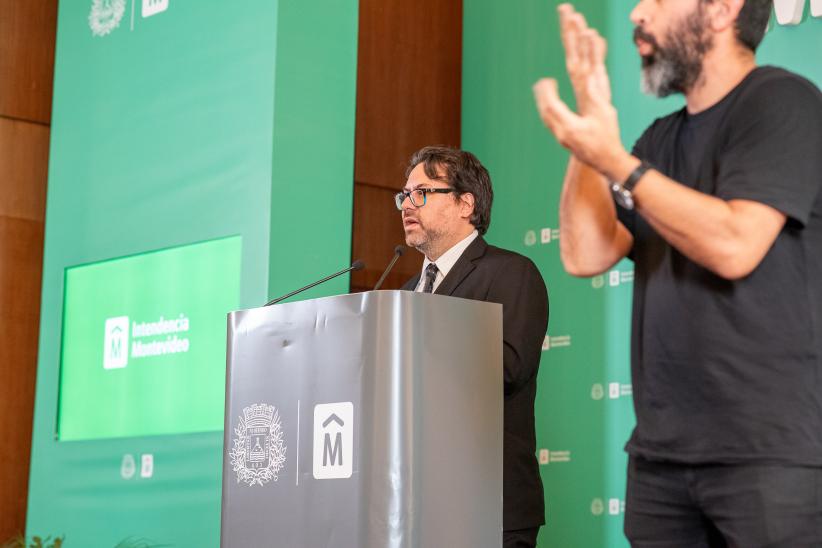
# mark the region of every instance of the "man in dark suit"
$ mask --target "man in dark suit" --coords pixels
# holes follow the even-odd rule
[[[489,245],[481,238],[489,226],[493,194],[489,174],[473,154],[463,151],[442,147],[426,147],[414,154],[406,172],[407,182],[396,198],[397,207],[401,210],[407,244],[425,255],[422,272],[406,284],[403,289],[503,304],[504,437],[503,547],[507,548],[534,547],[539,529],[544,522],[544,505],[542,485],[535,453],[534,405],[537,373],[548,320],[548,301],[545,283],[533,262],[521,255]]]

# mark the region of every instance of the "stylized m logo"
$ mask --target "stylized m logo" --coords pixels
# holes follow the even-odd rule
[[[341,448],[342,444],[342,436],[340,432],[337,432],[335,438],[333,449],[331,443],[331,437],[329,433],[325,433],[324,439],[323,460],[323,466],[329,466],[329,460],[332,466],[336,465],[341,466],[343,465],[343,461]],[[336,463],[337,459],[340,462]]]
[[[121,316],[107,319],[105,323],[104,351],[103,362],[104,369],[124,368],[128,363],[129,335],[129,320],[128,316]]]
[[[111,343],[110,354],[113,359],[120,359],[122,350],[121,343],[122,345],[122,339],[119,335],[116,338],[112,338]]]
[[[353,434],[354,418],[352,401],[317,405],[314,409],[314,427],[313,474],[316,479],[331,479],[350,478],[353,470]]]
[[[169,0],[142,0],[142,17],[145,18],[163,12],[167,10],[169,6]]]

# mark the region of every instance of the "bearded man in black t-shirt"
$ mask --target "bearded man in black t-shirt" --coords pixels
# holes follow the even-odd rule
[[[568,70],[579,110],[575,114],[559,98],[556,81],[544,78],[533,87],[541,118],[571,155],[560,202],[561,254],[566,271],[579,276],[599,275],[626,256],[635,262],[631,357],[637,425],[627,445],[629,461],[625,532],[634,547],[734,546],[747,548],[822,546],[822,95],[814,83],[776,67],[757,67],[754,52],[764,35],[772,7],[771,0],[641,0],[632,12],[634,39],[642,60],[642,89],[658,96],[683,93],[687,107],[652,123],[629,153],[623,147],[604,62],[605,42],[569,4],[558,8]]]

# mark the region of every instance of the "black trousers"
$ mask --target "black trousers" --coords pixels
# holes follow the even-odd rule
[[[822,547],[822,468],[756,464],[734,465],[689,465],[655,462],[630,456],[628,470],[625,522],[625,533],[633,548],[793,548]]]
[[[540,527],[536,527],[534,528],[503,531],[503,540],[502,544],[503,548],[535,548]]]

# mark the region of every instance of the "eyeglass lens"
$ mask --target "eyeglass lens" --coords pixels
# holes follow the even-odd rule
[[[402,205],[406,197],[408,197],[412,205],[416,207],[422,207],[426,201],[426,193],[421,188],[406,192],[404,191],[396,194],[395,199],[396,207],[401,210],[402,209]]]

